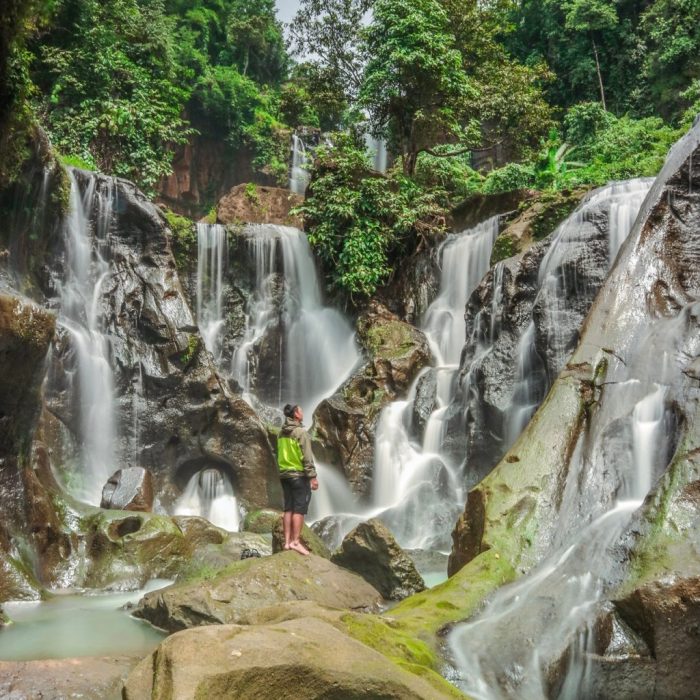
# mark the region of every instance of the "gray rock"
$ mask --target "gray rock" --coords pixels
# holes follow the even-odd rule
[[[387,527],[379,519],[371,519],[365,523],[361,523],[345,537],[338,551],[334,552],[331,559],[334,563],[357,573],[372,585],[387,599],[400,600],[425,589],[425,584],[412,561],[402,550]]]
[[[138,467],[128,467],[117,471],[111,476],[103,489],[100,507],[109,509],[139,511],[152,511],[154,499],[152,477],[148,470]]]

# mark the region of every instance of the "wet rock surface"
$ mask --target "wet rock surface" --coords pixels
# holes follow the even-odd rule
[[[239,623],[245,620],[252,611],[287,601],[310,600],[318,605],[351,610],[370,610],[380,602],[380,594],[360,577],[335,565],[323,558],[312,554],[307,556],[290,551],[267,557],[246,559],[232,565],[214,578],[179,584],[147,594],[139,603],[132,614],[170,632],[203,625]]]
[[[318,456],[342,470],[355,493],[365,497],[371,488],[375,433],[381,409],[389,403],[405,396],[419,372],[433,361],[425,335],[409,324],[405,323],[378,302],[372,302],[368,310],[357,320],[358,338],[368,359],[340,388],[333,396],[321,402],[314,414],[315,446]]]
[[[379,519],[372,519],[355,527],[344,539],[340,547],[331,557],[332,562],[357,573],[381,593],[384,598],[391,600],[400,600],[425,589],[425,584],[411,559],[400,547],[387,527]]]
[[[109,233],[110,276],[103,282],[102,312],[113,356],[117,422],[134,429],[121,431],[116,454],[124,456],[122,464],[147,468],[153,473],[156,495],[167,505],[192,474],[207,466],[221,466],[228,474],[243,502],[261,507],[278,497],[276,480],[267,479],[276,471],[266,431],[251,408],[234,392],[216,370],[202,340],[180,284],[168,237],[168,229],[159,211],[129,182],[116,180],[118,206]],[[64,441],[78,443],[79,429],[78,391],[71,393],[63,378],[76,369],[70,335],[63,330],[54,345],[46,399],[48,409],[64,427]],[[88,178],[96,178],[96,191],[109,192],[113,180],[76,171],[77,180],[85,184]],[[58,250],[59,269],[63,254]]]
[[[270,554],[270,545],[263,536],[252,533],[231,533],[214,526],[203,518],[187,516],[171,517],[147,513],[110,511],[100,511],[83,518],[83,531],[81,536],[85,544],[85,561],[75,585],[91,588],[115,588],[123,590],[134,590],[140,588],[151,578],[183,579],[207,571],[211,573],[224,568],[239,560],[246,549],[255,549],[263,554]]]
[[[144,660],[132,673],[125,686],[124,700],[147,700],[155,691],[162,700],[196,697],[212,697],[242,700],[276,700],[283,697],[292,697],[304,700],[315,698],[397,698],[435,700],[455,696],[446,691],[442,692],[422,678],[389,662],[386,657],[344,634],[328,622],[315,618],[303,618],[268,625],[248,627],[229,625],[183,631],[168,638],[154,654]]]
[[[151,512],[153,505],[153,486],[151,473],[147,470],[137,467],[132,467],[119,470],[112,475],[103,489],[100,507],[109,509]]]

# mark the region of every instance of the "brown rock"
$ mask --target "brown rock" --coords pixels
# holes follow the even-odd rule
[[[374,587],[386,598],[392,600],[400,600],[425,589],[425,584],[412,561],[402,550],[387,527],[379,519],[373,518],[353,529],[344,539],[339,550],[332,555],[331,561],[358,574]]]
[[[238,185],[232,189],[219,200],[217,207],[217,222],[224,224],[259,223],[268,223],[295,226],[300,229],[302,225],[301,219],[290,215],[290,210],[303,202],[303,197],[281,188],[264,186],[249,183]]]
[[[287,601],[311,600],[320,605],[336,608],[357,610],[370,609],[379,603],[380,597],[377,591],[360,577],[337,566],[325,559],[312,554],[305,556],[290,551],[267,557],[247,559],[234,563],[218,576],[208,580],[197,580],[191,583],[178,584],[147,594],[139,603],[133,614],[171,632],[202,625],[241,623],[254,610]]]
[[[316,533],[305,524],[300,537],[301,542],[314,554],[327,559],[331,559],[331,553],[322,540]],[[274,554],[283,551],[284,539],[282,516],[278,516],[274,524],[272,531],[272,550]]]
[[[345,635],[328,622],[313,618],[304,618],[264,626],[244,627],[233,625],[207,627],[181,632],[166,639],[154,653],[142,661],[129,677],[124,690],[124,700],[144,700],[157,697],[161,700],[183,700],[196,697],[238,700],[277,700],[282,697],[309,700],[323,698],[376,698],[412,700],[437,700],[458,695],[446,694],[426,680],[392,663],[380,653]]]

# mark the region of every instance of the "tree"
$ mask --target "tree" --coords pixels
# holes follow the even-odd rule
[[[602,105],[606,109],[605,93],[596,40],[596,35],[599,31],[612,28],[618,23],[618,17],[615,9],[610,0],[570,0],[565,4],[566,16],[566,28],[575,31],[587,32],[591,40],[594,55]]]
[[[285,77],[287,66],[287,58],[281,24],[276,20],[275,0],[235,0],[231,5],[227,26],[227,39],[230,45],[234,62],[242,74],[262,83],[278,83]]]
[[[390,144],[402,157],[404,174],[414,174],[418,154],[423,151],[431,152],[436,145],[459,143],[479,143],[479,122],[469,114],[470,102],[477,97],[476,89],[463,70],[461,53],[456,49],[454,35],[450,33],[448,15],[437,0],[377,0],[373,9],[373,20],[366,33],[367,54],[370,58],[364,72],[360,102],[369,112],[372,132],[377,137],[387,136]]]
[[[289,28],[295,55],[302,57],[306,62],[316,65],[326,81],[344,86],[347,98],[352,99],[356,97],[360,89],[365,58],[364,47],[361,36],[366,17],[375,0],[301,0],[299,9]]]

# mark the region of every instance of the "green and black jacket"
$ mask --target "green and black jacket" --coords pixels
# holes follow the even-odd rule
[[[310,438],[300,422],[288,417],[281,430],[277,440],[277,447],[278,465],[280,473],[280,478],[292,478],[304,475],[310,478],[316,478],[316,474]]]

